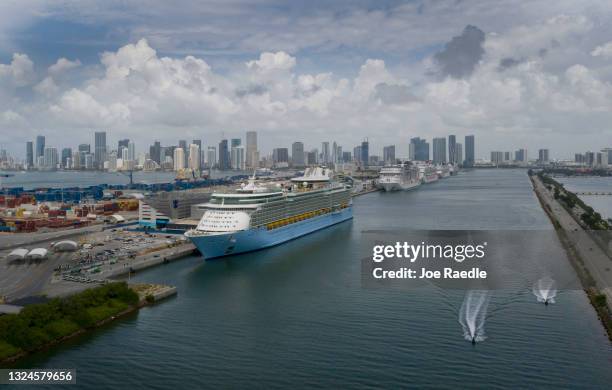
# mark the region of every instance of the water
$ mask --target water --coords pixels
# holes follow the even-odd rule
[[[574,192],[612,192],[612,177],[559,177],[561,178],[554,178],[561,183],[563,183],[568,190]],[[605,218],[612,218],[612,196],[580,195],[579,197],[588,205],[601,214]]]
[[[64,171],[48,172],[29,171],[25,172],[4,172],[15,176],[0,178],[2,187],[22,187],[26,189],[42,188],[83,187],[102,184],[119,185],[125,185],[129,184],[129,176],[118,172],[78,171]],[[135,171],[133,174],[134,183],[152,184],[173,182],[176,176],[176,172],[153,172]],[[211,178],[223,178],[221,177],[253,173],[244,171],[221,171],[213,170],[209,173]]]
[[[553,279],[548,277],[544,277],[537,281],[533,288],[533,293],[536,297],[539,302],[547,304],[551,303],[555,303],[555,297],[557,293],[556,283]]]
[[[559,290],[554,305],[544,306],[533,298],[532,286],[521,286],[511,291],[495,291],[489,294],[487,307],[467,310],[474,319],[472,329],[486,328],[486,340],[473,345],[465,340],[464,328],[459,321],[466,291],[440,289],[433,286],[413,290],[367,289],[362,287],[359,243],[365,230],[412,226],[419,229],[512,229],[553,230],[533,193],[524,170],[477,170],[405,193],[373,193],[355,199],[354,220],[268,250],[205,263],[195,256],[138,274],[136,280],[177,285],[179,295],[53,350],[37,354],[19,364],[24,367],[77,367],[79,388],[284,388],[295,387],[364,388],[476,387],[487,388],[607,388],[612,380],[612,350],[605,333],[584,293],[579,290]],[[558,252],[558,241],[544,244]],[[565,258],[559,258],[559,267],[570,267]]]

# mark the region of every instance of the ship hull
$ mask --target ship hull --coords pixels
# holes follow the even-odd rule
[[[200,236],[187,236],[194,244],[206,260],[255,251],[278,245],[283,243],[345,221],[353,217],[351,205],[345,209],[335,212],[315,217],[278,228],[270,230],[263,227],[224,234]]]
[[[403,183],[405,184],[394,182],[396,183],[380,183],[379,185],[383,190],[387,192],[396,191],[404,191],[411,190],[419,186],[421,182]]]

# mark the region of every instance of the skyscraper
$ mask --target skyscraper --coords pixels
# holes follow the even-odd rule
[[[187,142],[186,140],[179,140],[178,147],[182,149],[183,149],[184,153],[183,156],[184,160],[183,162],[183,166],[186,167],[188,166],[189,153],[190,151],[188,147]]]
[[[360,162],[365,166],[367,166],[369,162],[369,143],[367,137],[361,144],[361,150],[360,148],[361,155]]]
[[[328,164],[330,161],[330,157],[329,142],[322,142],[322,146],[321,157],[323,164]]]
[[[36,139],[36,148],[35,161],[38,161],[38,158],[44,156],[45,142],[45,136],[38,135]]]
[[[236,147],[241,145],[241,139],[239,138],[232,138],[231,141],[231,148]]]
[[[248,168],[252,169],[257,168],[259,159],[257,147],[257,131],[247,131],[246,136],[246,164]]]
[[[123,155],[123,149],[128,147],[129,143],[129,139],[123,139],[118,141],[117,156],[120,157]]]
[[[383,160],[385,164],[394,164],[396,159],[395,154],[395,145],[391,145],[389,146],[385,146],[383,149]]]
[[[463,145],[460,143],[456,143],[456,158],[457,164],[462,164],[463,162]]]
[[[304,146],[302,142],[294,142],[292,145],[292,153],[291,157],[292,161],[292,166],[295,167],[304,167],[305,163],[305,161]]]
[[[244,170],[245,168],[245,149],[244,147],[239,145],[240,146],[236,146],[232,147],[231,152],[231,163],[232,169],[239,170]]]
[[[106,132],[102,131],[100,132],[95,132],[94,155],[94,165],[96,169],[104,169],[104,163],[106,159],[107,155]]]
[[[185,154],[183,149],[179,147],[174,149],[173,162],[173,167],[174,171],[178,171],[182,169],[184,169],[184,156]]]
[[[467,135],[469,136],[465,136],[465,157],[464,166],[467,167],[473,167],[475,162],[475,139],[474,135]]]
[[[547,149],[539,149],[538,154],[538,162],[542,164],[545,164],[549,162],[549,150]]]
[[[429,143],[424,139],[417,137],[410,139],[410,144],[412,145],[413,153],[413,158],[410,160],[421,161],[429,161]]]
[[[191,144],[189,147],[189,152],[188,167],[193,170],[195,171],[199,171],[200,167],[200,149],[198,145],[196,144]]]
[[[433,146],[432,148],[433,152],[433,162],[436,164],[443,164],[447,162],[446,155],[446,139],[442,137],[440,138],[433,138]]]
[[[452,164],[456,164],[458,163],[456,150],[456,136],[454,135],[449,135],[448,138],[448,162]]]
[[[206,163],[208,168],[213,168],[216,166],[217,162],[217,158],[216,147],[210,145],[207,149]]]
[[[151,147],[150,145],[149,154],[150,159],[158,164],[161,164],[162,160],[161,151],[161,145],[159,141],[155,141],[153,145]],[[165,160],[165,155],[164,158]]]
[[[70,148],[64,148],[62,149],[61,158],[61,164],[62,168],[69,168],[68,164],[67,166],[68,159],[70,159],[72,155],[72,149]]]
[[[53,170],[57,169],[58,161],[58,153],[56,148],[50,147],[46,147],[43,153],[43,164],[44,168],[49,170]]]
[[[220,170],[226,170],[230,168],[230,156],[228,148],[228,142],[226,138],[219,143],[219,159],[218,166]]]
[[[26,144],[26,161],[27,169],[31,169],[34,165],[34,155],[33,142],[29,140]]]
[[[131,141],[128,144],[128,149],[127,147],[128,152],[127,159],[128,157],[128,161],[135,161],[136,159],[135,147],[135,143]]]
[[[273,162],[278,165],[279,164],[288,164],[289,160],[288,155],[288,149],[286,148],[277,148],[273,149]]]

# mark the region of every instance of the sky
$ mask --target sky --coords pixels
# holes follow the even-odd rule
[[[467,0],[441,1],[296,1],[224,0],[198,1],[59,1],[5,0],[0,3],[0,146],[19,158],[25,156],[25,142],[45,134],[47,145],[60,149],[93,142],[93,131],[106,130],[109,146],[115,149],[118,139],[130,138],[142,152],[156,139],[167,145],[177,144],[179,139],[202,139],[204,145],[217,145],[221,138],[245,137],[246,130],[257,130],[261,153],[270,153],[273,147],[290,147],[293,141],[304,141],[306,149],[321,148],[321,141],[335,141],[349,151],[367,137],[372,154],[382,154],[382,146],[395,144],[398,156],[407,156],[409,139],[418,136],[428,139],[455,134],[461,143],[465,135],[475,134],[477,158],[487,158],[491,150],[510,151],[525,147],[533,159],[539,148],[549,148],[551,158],[572,158],[574,153],[612,147],[612,1],[514,1]]]

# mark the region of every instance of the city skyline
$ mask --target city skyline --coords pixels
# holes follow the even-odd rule
[[[375,150],[396,143],[399,156],[408,154],[404,140],[420,136],[430,139],[451,134],[475,134],[482,146],[476,158],[486,158],[489,150],[502,150],[508,140],[527,150],[550,148],[560,157],[570,158],[575,150],[588,150],[609,136],[612,119],[612,76],[608,69],[612,45],[605,27],[612,18],[612,5],[604,2],[569,2],[545,8],[545,2],[486,4],[473,14],[474,3],[443,1],[436,4],[368,1],[356,3],[338,2],[331,6],[282,4],[277,7],[262,7],[240,0],[214,8],[187,2],[170,10],[156,2],[145,11],[132,2],[123,2],[121,24],[111,2],[94,7],[87,3],[61,4],[41,1],[17,6],[11,2],[0,4],[0,130],[3,135],[0,147],[23,155],[22,138],[32,139],[43,132],[49,140],[68,138],[83,143],[92,129],[106,129],[142,145],[155,138],[166,144],[174,139],[220,139],[256,129],[260,136],[259,149],[267,154],[279,144],[290,146],[299,136],[306,145],[318,143],[323,136],[349,146],[353,139],[369,137]],[[278,24],[253,25],[252,20],[276,20]],[[218,25],[218,19],[235,26],[235,30]],[[83,42],[67,38],[83,35]]]

